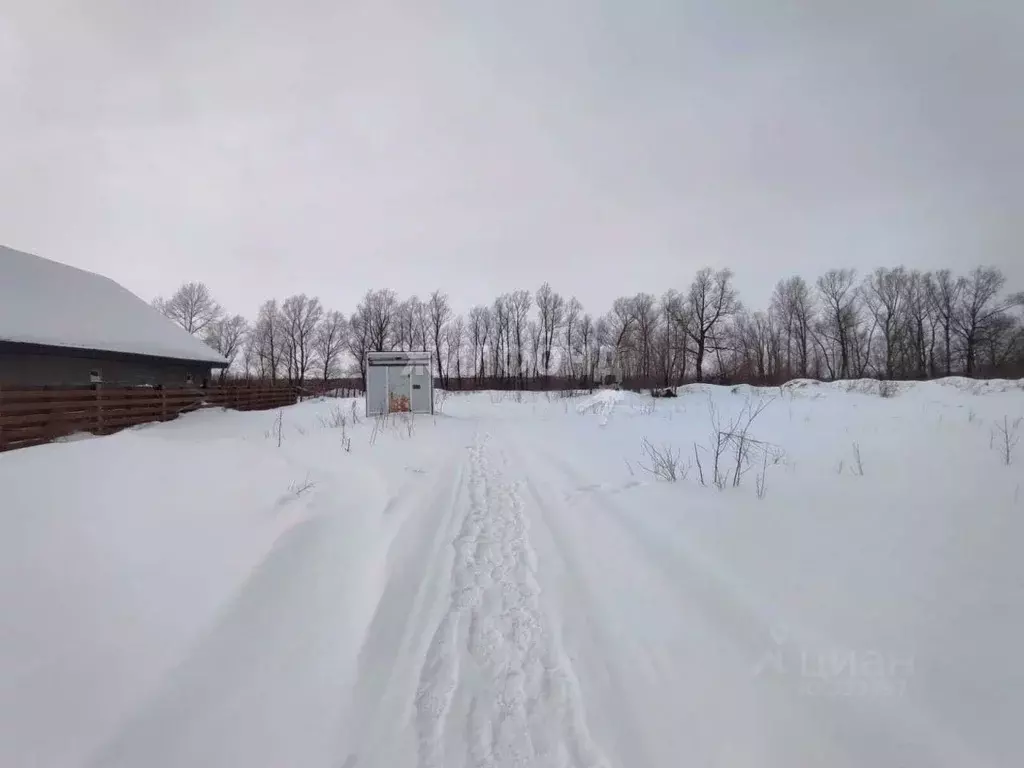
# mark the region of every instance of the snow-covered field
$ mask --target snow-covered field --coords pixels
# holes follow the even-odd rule
[[[609,391],[573,398],[488,393],[448,397],[437,417],[352,422],[353,400],[308,402],[282,411],[278,445],[277,413],[205,412],[107,437],[0,454],[0,766],[432,768],[468,766],[660,767],[693,766],[1015,766],[1024,764],[1024,556],[1024,440],[1006,465],[997,423],[1024,437],[1024,385],[949,381],[900,386],[894,397],[879,397],[877,382],[823,385],[803,381],[779,390],[690,387],[675,401]],[[733,488],[733,451],[724,454],[725,489],[713,487],[711,404],[724,431],[747,406],[771,400],[748,430],[749,470]],[[676,483],[653,477],[643,441],[680,455]]]

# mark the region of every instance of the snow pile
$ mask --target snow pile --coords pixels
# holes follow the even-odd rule
[[[584,414],[593,414],[599,417],[601,426],[606,425],[617,407],[626,398],[622,391],[615,389],[602,389],[587,397],[577,404],[577,413]]]
[[[575,406],[578,413],[590,413],[602,416],[606,419],[613,413],[617,405],[623,402],[625,396],[622,391],[610,389],[603,389],[584,398]]]
[[[836,391],[890,397],[914,391],[922,386],[926,391],[935,387],[950,388],[970,395],[983,395],[1017,391],[1024,391],[1024,380],[992,379],[988,380],[959,377],[949,377],[927,382],[903,381],[888,381],[872,379],[861,379],[826,382],[810,379],[794,379],[782,385],[780,390],[787,393],[810,392],[828,389]]]
[[[914,388],[915,382],[868,379],[855,379],[838,382],[831,382],[827,385],[833,389],[853,393],[883,397],[895,397]]]
[[[983,395],[1017,391],[1024,391],[1024,379],[1020,380],[993,379],[985,380],[970,379],[962,377],[949,377],[935,382],[945,387],[949,387],[974,395]]]
[[[149,355],[177,359],[215,363],[227,363],[221,355],[168,319],[141,299],[108,278],[36,256],[0,246],[0,340],[63,347]]]
[[[277,686],[301,692],[302,703],[287,699],[260,701],[259,709],[299,736],[298,718],[314,724],[340,714],[332,689],[322,701],[314,698],[319,685],[344,685],[345,667],[319,654],[329,643],[350,668],[376,603],[388,536],[381,514],[396,489],[413,475],[401,467],[378,466],[342,451],[339,431],[321,424],[338,403],[290,407],[283,412],[281,449],[277,448],[277,412],[244,413],[210,410],[101,438],[0,454],[0,576],[0,607],[5,617],[0,646],[0,765],[84,765],[125,727],[150,712],[177,723],[166,698],[196,675],[209,679],[209,689],[189,690],[212,706],[226,705],[233,691]],[[217,764],[285,765],[291,758],[271,751]],[[308,669],[297,669],[295,653],[313,653]],[[278,732],[282,749],[303,747]],[[338,517],[338,499],[343,499],[344,519]]]
[[[823,383],[814,379],[793,379],[782,385],[782,389],[803,389],[816,387]]]
[[[996,437],[997,424],[1024,431],[1024,392],[1012,383],[976,394],[949,382],[913,384],[891,398],[812,383],[780,389],[699,387],[665,400],[606,390],[578,402],[533,393],[452,395],[438,417],[393,416],[385,423],[362,419],[362,402],[326,399],[264,413],[204,412],[113,436],[0,454],[0,612],[0,764],[52,766],[345,766],[552,765],[653,768],[680,764],[738,766],[1011,766],[1024,762],[1016,720],[1024,705],[1024,569],[1017,549],[1024,535],[1023,440],[1007,465]],[[721,491],[711,483],[710,435],[770,401],[747,429],[748,446],[773,448]],[[677,483],[649,473],[651,446],[677,462]],[[736,458],[728,449],[720,463],[733,472]]]

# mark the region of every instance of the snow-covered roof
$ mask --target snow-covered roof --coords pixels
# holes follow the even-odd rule
[[[430,360],[432,353],[428,351],[413,351],[393,350],[395,351],[373,352],[368,352],[366,356],[368,360],[385,361],[385,362]]]
[[[226,365],[226,359],[128,290],[106,277],[23,252],[0,246],[0,341],[145,355]]]

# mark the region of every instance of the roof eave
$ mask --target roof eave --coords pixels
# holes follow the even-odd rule
[[[73,357],[100,358],[100,359],[143,360],[208,366],[212,368],[227,368],[231,364],[226,358],[222,358],[218,361],[199,358],[137,353],[40,343],[34,342],[24,342],[6,339],[0,339],[0,351],[11,350],[29,354],[63,355]]]

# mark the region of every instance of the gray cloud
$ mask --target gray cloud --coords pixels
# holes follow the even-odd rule
[[[461,308],[516,287],[535,287],[545,280],[600,312],[620,293],[682,287],[703,264],[733,266],[748,301],[762,303],[776,278],[798,271],[810,277],[829,267],[893,265],[964,268],[985,262],[1003,267],[1015,287],[1024,287],[1024,261],[1018,252],[1024,218],[1024,100],[1017,81],[1024,70],[1024,5],[1008,1],[784,2],[476,2],[152,2],[148,1],[8,3],[0,14],[0,179],[0,242],[110,275],[147,299],[188,279],[203,279],[230,309],[252,315],[260,299],[306,290],[349,312],[365,288],[387,285],[406,295],[444,287]]]

